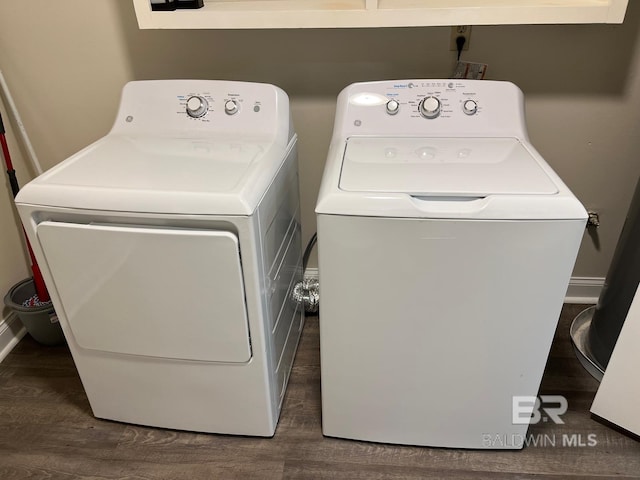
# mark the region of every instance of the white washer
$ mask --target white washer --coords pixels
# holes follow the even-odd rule
[[[583,207],[530,144],[525,127],[522,92],[508,82],[436,80],[407,80],[354,84],[343,90],[338,99],[333,137],[317,203],[319,267],[321,294],[320,322],[323,426],[324,435],[381,442],[463,448],[522,448],[529,421],[520,409],[532,411],[533,404],[514,397],[536,397],[587,217]]]
[[[95,416],[125,422],[195,431],[262,436],[273,436],[303,322],[303,310],[290,297],[294,284],[302,278],[296,140],[286,93],[272,85],[237,82],[172,80],[132,82],[126,85],[112,132],[26,185],[17,198],[18,207]]]

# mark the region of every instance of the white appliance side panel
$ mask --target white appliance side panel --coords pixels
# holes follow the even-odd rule
[[[640,371],[640,354],[638,350],[638,339],[640,339],[640,288],[635,295],[609,362],[591,408],[591,412],[635,434],[640,436],[640,381],[638,377],[638,371]]]
[[[232,232],[199,230],[90,224],[86,225],[44,221],[37,226],[37,235],[57,290],[71,331],[78,345],[85,349],[116,353],[176,359],[225,362],[247,362],[251,356],[244,290],[237,237]]]
[[[528,426],[512,424],[512,396],[536,396],[583,231],[582,221],[544,222],[425,220],[318,215],[319,272],[321,289],[320,328],[323,428],[324,435],[381,442],[463,448],[521,448],[521,445],[487,444],[487,438],[522,438]]]
[[[264,290],[267,309],[265,328],[268,328],[267,341],[268,349],[267,353],[275,404],[278,406],[277,416],[280,410],[304,318],[302,309],[296,306],[291,294],[296,282],[302,281],[302,249],[300,237],[300,205],[297,169],[297,150],[294,145],[260,205],[257,216],[260,230],[260,239],[256,241],[262,245],[261,252],[266,284]]]

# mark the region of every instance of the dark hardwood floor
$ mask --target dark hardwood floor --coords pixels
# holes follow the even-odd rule
[[[543,381],[541,393],[565,395],[569,403],[569,411],[562,417],[566,424],[541,423],[530,428],[530,436],[544,439],[544,445],[531,445],[520,451],[475,451],[397,446],[324,438],[321,431],[319,346],[318,318],[308,318],[294,366],[276,435],[270,439],[201,434],[157,429],[100,420],[93,417],[67,347],[42,347],[26,336],[0,366],[0,480],[35,478],[50,479],[90,478],[99,479],[419,479],[632,478],[640,478],[640,442],[591,419],[588,411],[598,384],[582,368],[573,354],[568,334],[571,321],[585,306],[567,305],[564,309]],[[589,446],[589,439],[595,439],[596,445]]]

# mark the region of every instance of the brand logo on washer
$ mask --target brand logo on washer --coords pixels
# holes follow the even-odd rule
[[[407,83],[409,84],[395,84],[394,83],[393,88],[414,88],[418,86],[412,82]]]

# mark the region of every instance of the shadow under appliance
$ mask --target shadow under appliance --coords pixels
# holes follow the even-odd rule
[[[302,279],[296,140],[286,93],[272,85],[237,82],[193,80],[131,82],[125,86],[115,124],[109,134],[26,185],[17,199],[18,208],[41,267],[58,316],[95,416],[111,420],[194,431],[263,436],[273,436],[303,322],[303,309],[290,298],[294,284]]]
[[[531,414],[587,218],[587,212],[529,142],[524,121],[523,96],[519,88],[507,82],[452,80],[408,80],[352,84],[339,95],[333,135],[317,204],[320,294],[320,326],[323,427],[324,435],[379,442],[461,448],[522,448],[531,415],[522,415],[522,408]]]

